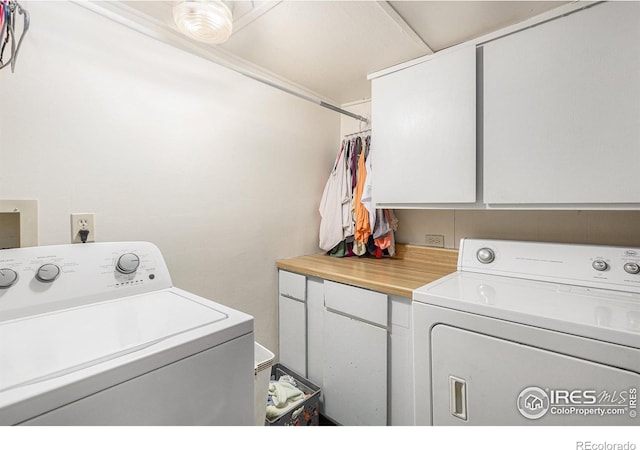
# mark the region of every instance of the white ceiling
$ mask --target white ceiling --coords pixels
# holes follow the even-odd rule
[[[370,83],[367,79],[367,74],[419,57],[429,54],[519,22],[569,2],[563,1],[305,1],[286,0],[282,1],[233,1],[234,31],[230,40],[218,47],[224,52],[274,74],[338,104],[347,103],[370,97]],[[175,1],[127,1],[122,3],[174,29],[171,11]]]

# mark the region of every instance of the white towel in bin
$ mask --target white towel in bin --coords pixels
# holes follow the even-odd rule
[[[268,392],[269,396],[266,409],[266,417],[269,419],[273,419],[282,415],[295,406],[304,401],[306,397],[304,393],[293,384],[289,378],[281,377],[279,381],[270,381]]]

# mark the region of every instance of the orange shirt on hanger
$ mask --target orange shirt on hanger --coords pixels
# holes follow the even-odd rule
[[[357,182],[354,194],[355,227],[354,233],[354,237],[357,242],[361,242],[366,244],[371,233],[371,227],[368,210],[364,206],[361,201],[365,183],[366,175],[367,174],[365,164],[365,152],[363,148],[358,159],[358,165]]]

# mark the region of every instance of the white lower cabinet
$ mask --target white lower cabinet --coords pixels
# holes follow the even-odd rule
[[[306,315],[307,315],[305,302],[300,301],[279,295],[279,324],[280,328],[279,333],[279,360],[289,368],[301,375],[306,376],[306,337],[307,333],[306,326]]]
[[[343,425],[387,425],[387,394],[388,378],[387,343],[388,301],[387,295],[355,287],[329,281],[325,281],[325,302],[323,344],[323,368],[324,414],[331,419]]]
[[[279,271],[279,307],[278,311],[279,327],[279,361],[298,374],[306,377],[307,351],[307,344],[306,340],[307,332],[306,278],[305,276],[284,271]]]
[[[309,277],[307,279],[307,377],[310,381],[319,386],[322,386],[323,370],[322,354],[323,350],[323,324],[324,302],[324,285],[323,280]]]
[[[323,415],[342,425],[414,425],[413,399],[411,310],[411,299],[395,296],[318,278],[292,274],[279,277],[282,283],[289,284],[293,278],[298,289],[280,288],[280,348],[280,362],[302,375],[321,388],[320,409]],[[305,299],[301,301],[282,295],[287,291]],[[302,276],[305,280],[304,290],[299,287],[299,280]]]
[[[379,425],[383,426],[387,424],[387,329],[329,311],[325,311],[324,356],[323,388],[324,392],[324,414],[341,425]]]
[[[396,296],[389,296],[389,303],[390,311],[389,315],[388,366],[388,425],[406,426],[414,424],[414,393],[413,370],[413,344],[412,321],[412,299]]]

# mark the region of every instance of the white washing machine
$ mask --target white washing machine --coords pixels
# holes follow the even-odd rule
[[[420,425],[639,425],[637,400],[640,381],[640,249],[612,247],[490,240],[462,239],[457,272],[415,290],[413,296],[415,383],[415,422]]]
[[[144,242],[117,242],[35,247],[0,251],[0,425],[252,425],[254,421],[254,344],[253,317],[174,287],[162,255],[155,245]]]

